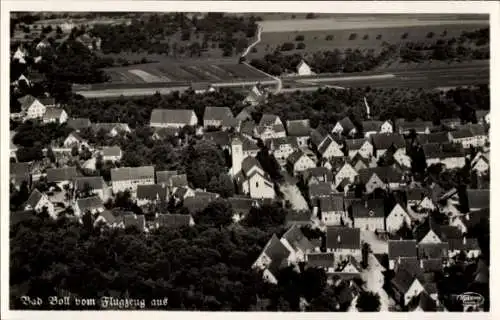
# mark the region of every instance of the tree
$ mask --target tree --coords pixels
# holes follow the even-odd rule
[[[297,44],[296,49],[301,50],[305,49],[306,47],[306,45],[302,42],[301,42]]]
[[[57,162],[56,161],[56,158],[53,150],[52,147],[50,147],[47,149],[47,153],[46,155],[49,160],[53,163]]]
[[[406,32],[402,34],[401,39],[407,39],[408,35],[408,33]]]
[[[304,35],[298,35],[295,37],[295,41],[300,42],[304,41]]]
[[[256,227],[264,229],[271,229],[283,225],[285,221],[288,212],[277,204],[267,205],[267,204],[260,207],[252,207],[249,212],[245,218],[242,222],[243,225],[250,227]]]
[[[232,179],[226,174],[221,174],[218,176],[213,176],[210,181],[207,187],[207,191],[217,193],[221,195],[221,196],[225,198],[230,197],[234,195],[234,185]]]
[[[380,301],[380,297],[378,293],[374,293],[369,291],[362,291],[359,296],[357,302],[356,307],[358,311],[365,312],[376,312],[380,310],[381,303]]]
[[[428,38],[433,38],[434,36],[434,32],[430,31],[432,32],[428,32],[426,36]]]
[[[77,145],[73,145],[71,149],[71,154],[74,158],[75,157],[79,155],[79,149]]]
[[[349,40],[355,40],[357,37],[357,33],[351,33],[349,36]]]
[[[290,51],[294,49],[295,49],[295,44],[291,42],[287,42],[283,43],[280,47],[280,51]]]
[[[232,218],[233,214],[231,206],[227,201],[223,200],[217,200],[212,202],[202,211],[196,214],[194,218],[196,223],[199,224],[211,225],[213,226],[220,227],[227,226],[233,222]]]

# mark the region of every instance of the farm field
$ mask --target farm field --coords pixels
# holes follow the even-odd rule
[[[305,55],[310,52],[338,49],[342,51],[349,48],[354,49],[373,49],[376,51],[381,50],[384,42],[391,44],[397,44],[409,42],[434,42],[438,39],[446,40],[451,38],[460,36],[463,31],[471,31],[486,27],[487,23],[480,23],[474,20],[467,24],[458,24],[453,21],[444,21],[451,24],[409,26],[361,28],[343,29],[334,30],[335,25],[329,30],[290,31],[288,32],[266,32],[264,28],[261,37],[261,41],[255,47],[258,52],[250,52],[248,56],[250,59],[264,56],[266,54],[271,53],[285,42],[292,42],[296,44],[300,42],[305,43],[305,49],[299,49],[283,52],[287,54],[297,53]],[[296,41],[296,37],[300,35],[304,37],[304,41]],[[433,38],[427,38],[428,32],[434,32]],[[406,38],[402,39],[403,34],[407,34]]]
[[[166,84],[173,83],[207,82],[212,83],[251,80],[265,80],[270,78],[266,74],[244,64],[230,63],[220,63],[216,60],[212,63],[208,60],[199,60],[188,63],[152,63],[125,67],[109,68],[104,70],[111,78],[110,83],[103,84],[104,86],[126,84],[162,83]]]

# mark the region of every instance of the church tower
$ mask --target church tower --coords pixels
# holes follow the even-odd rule
[[[232,167],[231,172],[233,177],[238,173],[241,171],[241,167],[243,160],[243,144],[241,140],[237,137],[232,139],[231,145]]]

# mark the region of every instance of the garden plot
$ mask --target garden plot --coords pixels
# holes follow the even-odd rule
[[[145,82],[149,83],[160,82],[167,82],[171,80],[167,77],[163,76],[159,77],[140,69],[133,69],[128,71],[128,72],[133,74],[139,77]]]

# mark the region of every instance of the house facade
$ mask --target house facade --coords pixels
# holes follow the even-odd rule
[[[128,190],[135,194],[138,185],[147,185],[154,184],[155,178],[154,167],[150,166],[143,166],[141,167],[127,167],[117,168],[111,169],[111,180],[113,193],[122,192]]]

